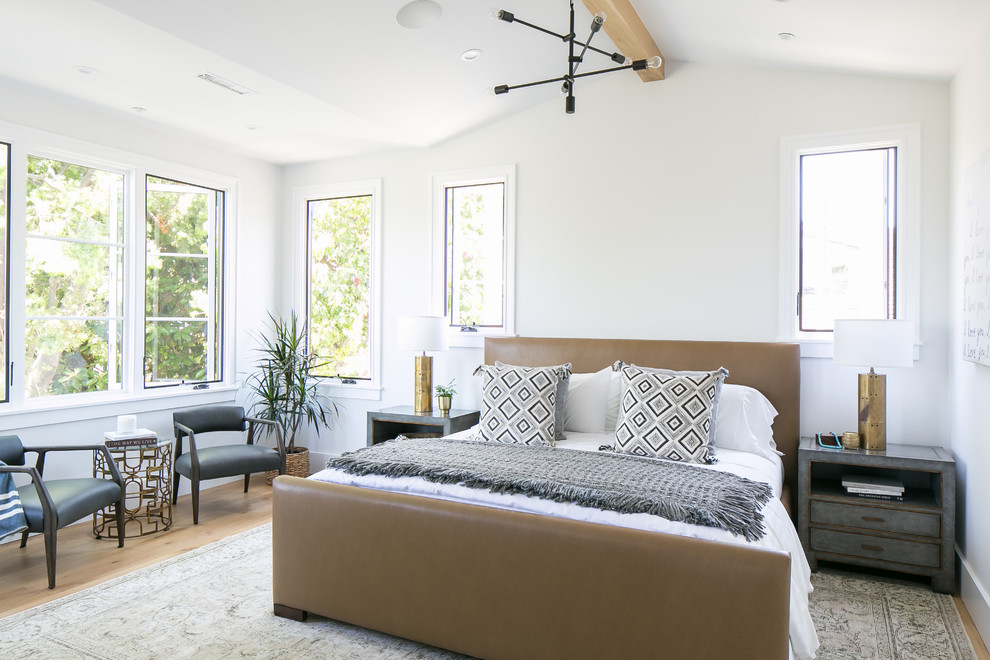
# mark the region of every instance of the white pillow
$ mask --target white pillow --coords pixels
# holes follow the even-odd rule
[[[614,365],[609,384],[604,432],[613,432],[617,425],[620,404],[622,392],[621,379],[621,374]]]
[[[751,387],[726,383],[722,387],[719,403],[714,445],[718,447],[754,453],[775,461],[775,456],[784,454],[777,451],[772,432],[772,423],[778,413],[768,399],[759,391]]]
[[[613,373],[611,367],[607,367],[597,372],[571,374],[568,392],[564,410],[564,430],[585,433],[603,433],[606,428],[606,416],[610,382]]]

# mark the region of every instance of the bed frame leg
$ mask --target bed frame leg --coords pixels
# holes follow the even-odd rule
[[[274,604],[274,614],[279,617],[291,619],[297,621],[304,621],[308,615],[307,611],[275,603]]]

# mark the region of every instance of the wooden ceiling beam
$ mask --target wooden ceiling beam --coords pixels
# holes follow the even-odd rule
[[[593,14],[603,12],[607,15],[603,28],[619,52],[633,60],[647,59],[660,55],[662,62],[661,67],[654,69],[648,68],[637,72],[644,82],[663,80],[665,76],[665,60],[660,50],[629,0],[582,0],[587,9]]]

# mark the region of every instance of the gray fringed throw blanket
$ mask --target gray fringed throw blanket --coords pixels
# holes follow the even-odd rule
[[[458,483],[503,494],[519,494],[623,513],[646,513],[660,516],[670,520],[723,529],[752,541],[762,538],[765,533],[761,508],[772,496],[771,486],[728,473],[691,465],[620,454],[598,453],[541,446],[432,438],[401,438],[358,450],[329,460],[325,467],[339,469],[354,475],[414,476],[441,483]]]

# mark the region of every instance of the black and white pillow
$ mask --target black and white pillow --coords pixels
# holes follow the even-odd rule
[[[559,378],[556,394],[555,432],[554,441],[566,440],[566,436],[564,430],[565,409],[570,387],[570,379],[572,371],[572,363],[567,363],[549,368],[555,369]],[[495,361],[494,365],[498,368],[503,368],[507,367],[516,368],[527,368],[503,363],[499,361]]]
[[[518,443],[530,445],[553,445],[555,440],[556,422],[557,389],[560,379],[560,369],[555,367],[518,367],[482,365],[478,370],[483,378],[482,390],[483,398],[479,429],[482,440],[506,443]]]
[[[722,367],[721,370],[725,371],[725,375],[716,383],[712,406],[710,430],[708,437],[708,443],[715,447],[716,441],[719,405],[724,378],[728,377],[729,372]],[[645,367],[634,364],[627,365],[623,364],[620,366],[628,366],[645,372],[669,375],[698,376],[704,376],[715,372],[703,371],[678,371],[660,368]]]
[[[616,431],[616,451],[638,455],[692,463],[712,463],[715,459],[712,439],[713,415],[721,385],[729,372],[723,368],[710,372],[666,372],[648,371],[630,366],[623,366],[620,371],[622,380],[622,395]]]

